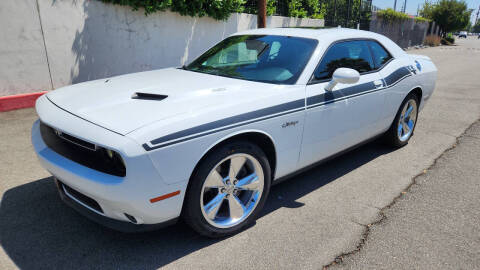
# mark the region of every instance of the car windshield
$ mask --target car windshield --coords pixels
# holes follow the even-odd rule
[[[189,65],[183,68],[188,70],[216,75],[261,82],[284,84],[294,84],[300,75],[304,68],[318,42],[312,39],[294,37],[267,35],[242,35],[240,36],[232,36],[222,41],[195,60]]]

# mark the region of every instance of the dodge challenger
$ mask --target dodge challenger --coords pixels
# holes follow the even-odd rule
[[[406,145],[414,133],[419,114],[434,90],[437,73],[434,63],[426,56],[408,54],[388,38],[371,32],[349,29],[311,29],[277,28],[248,30],[231,35],[188,64],[181,67],[147,71],[77,84],[52,91],[37,100],[36,109],[39,119],[32,127],[32,143],[42,166],[52,174],[61,198],[69,205],[89,218],[108,227],[123,231],[150,230],[173,223],[181,218],[197,232],[208,237],[220,237],[239,232],[256,219],[264,206],[272,184],[288,178],[295,180],[294,174],[380,135],[395,148]]]

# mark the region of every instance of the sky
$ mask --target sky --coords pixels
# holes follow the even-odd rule
[[[415,15],[417,14],[417,9],[420,4],[420,6],[426,1],[424,0],[407,0],[407,4],[406,11],[408,14]],[[388,8],[393,8],[395,0],[373,0],[372,3],[376,6],[383,9]],[[467,2],[469,8],[474,9],[474,11],[471,18],[472,22],[475,20],[476,13],[478,10],[480,4],[480,0],[465,0],[465,2]],[[397,11],[401,9],[405,0],[397,0]]]

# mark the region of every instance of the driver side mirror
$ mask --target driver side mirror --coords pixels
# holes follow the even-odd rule
[[[359,72],[353,69],[349,68],[340,68],[336,69],[332,76],[332,80],[329,83],[325,88],[326,91],[332,91],[332,90],[338,83],[349,84],[353,84],[358,82],[360,77],[360,76]]]

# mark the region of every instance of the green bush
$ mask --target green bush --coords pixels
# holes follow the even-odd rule
[[[448,33],[446,37],[445,36],[445,40],[449,43],[451,43],[446,45],[454,44],[455,43],[455,39],[452,33]]]
[[[143,9],[146,15],[160,11],[170,10],[185,16],[198,17],[208,16],[218,20],[226,20],[233,13],[239,13],[243,12],[253,14],[257,14],[257,10],[256,1],[250,1],[249,5],[245,5],[248,0],[98,0],[107,3],[131,6],[133,10]],[[324,18],[325,12],[325,7],[321,8],[319,0],[286,0],[288,4],[288,16],[293,17],[306,17],[318,19]],[[276,14],[276,7],[279,0],[267,0],[267,15],[270,16]]]
[[[288,13],[289,17],[298,17],[302,18],[307,17],[307,11],[303,8],[301,0],[290,0],[288,4]]]
[[[267,0],[267,8],[266,12],[268,16],[274,15],[276,12],[276,7],[277,1],[275,0]],[[256,9],[255,12],[253,13],[256,13]]]
[[[430,22],[430,20],[426,18],[422,17],[415,17],[415,22]]]
[[[393,9],[389,8],[385,10],[381,10],[377,12],[377,17],[382,18],[384,21],[389,22],[400,21],[410,19],[410,18],[407,14],[400,12],[394,11]]]
[[[257,6],[255,1],[251,1],[253,2],[249,4],[251,5],[247,5],[242,9],[241,7],[237,12],[242,12],[252,14],[257,14]],[[266,12],[268,16],[274,15],[276,12],[276,10],[277,0],[267,0],[267,5]],[[244,1],[246,5],[247,2],[245,1]]]
[[[305,5],[305,9],[307,12],[307,17],[317,19],[323,19],[325,15],[326,11],[326,5],[321,5],[319,0],[305,0],[301,2]]]
[[[208,16],[218,20],[225,20],[229,17],[231,13],[243,11],[244,0],[167,0],[99,0],[108,3],[131,6],[133,10],[138,10],[143,7],[146,16],[147,15],[159,11],[164,11],[168,8],[185,16],[186,15],[194,17],[199,17]]]

